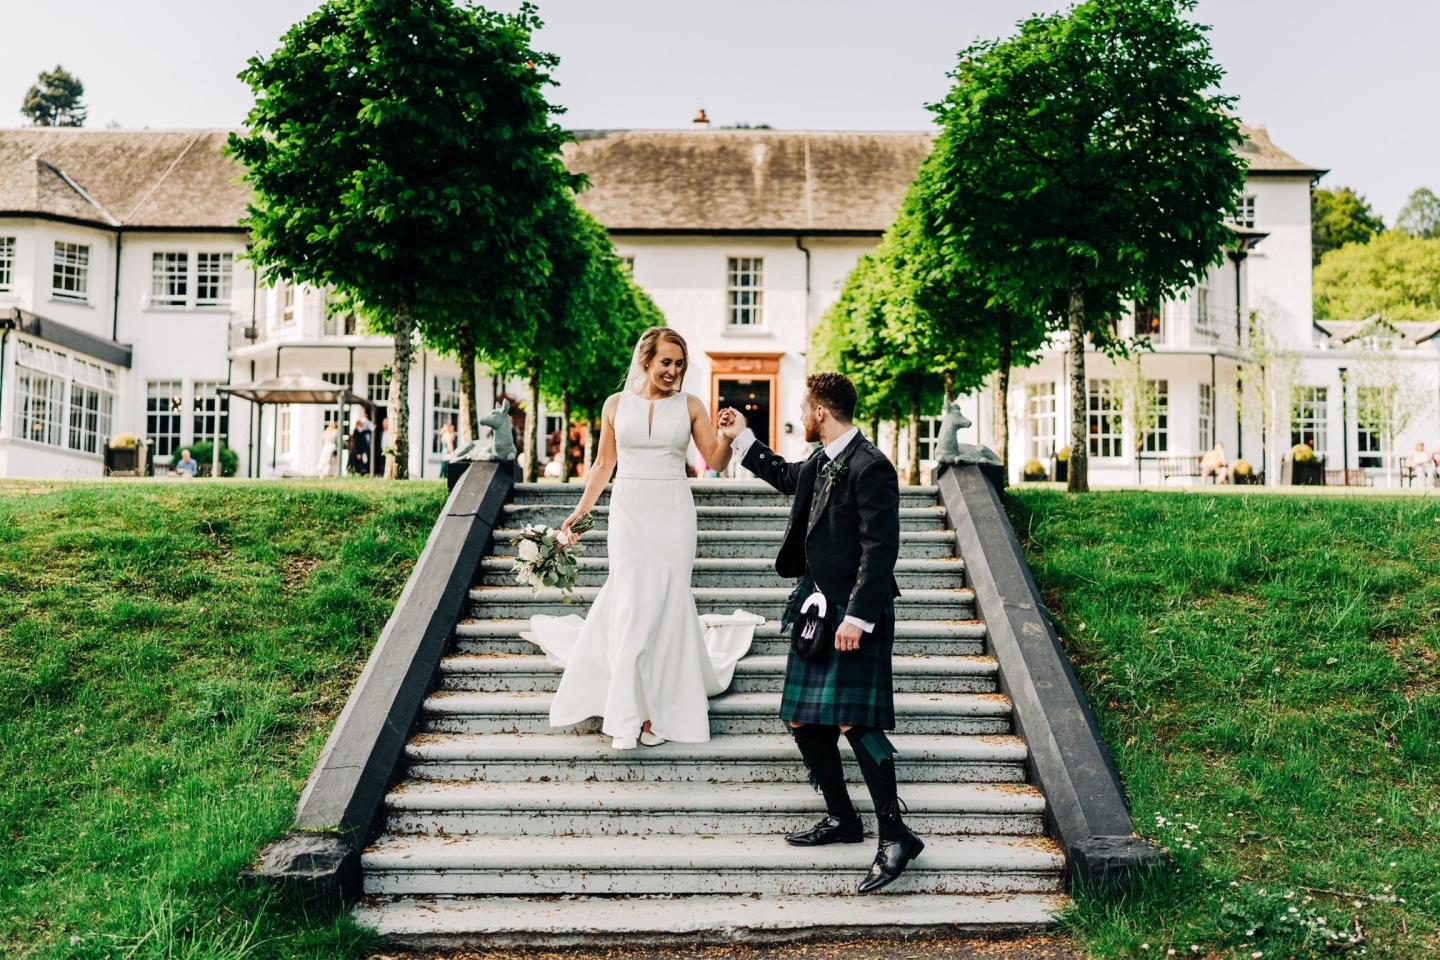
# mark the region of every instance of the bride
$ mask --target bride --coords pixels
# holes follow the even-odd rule
[[[550,725],[563,727],[599,715],[615,749],[634,749],[638,741],[653,746],[669,740],[695,743],[709,740],[708,699],[728,687],[736,663],[749,648],[754,627],[764,619],[738,611],[731,617],[698,617],[690,585],[697,542],[695,506],[686,474],[686,454],[691,438],[709,466],[722,471],[731,459],[731,439],[716,430],[703,401],[681,390],[688,362],[686,341],[673,329],[653,327],[637,342],[625,388],[608,398],[604,407],[599,450],[578,506],[561,526],[565,531],[594,507],[619,462],[608,514],[609,575],[586,616],[532,616],[527,636],[565,670],[550,708]]]

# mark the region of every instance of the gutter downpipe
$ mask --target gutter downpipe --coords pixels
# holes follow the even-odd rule
[[[123,229],[117,227],[116,232],[115,267],[113,281],[112,306],[112,332],[111,341],[118,341],[118,319],[119,299]]]

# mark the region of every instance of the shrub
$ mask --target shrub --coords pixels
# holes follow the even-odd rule
[[[1037,459],[1031,459],[1024,464],[1023,471],[1023,476],[1028,480],[1042,480],[1046,478],[1047,472],[1043,463]]]
[[[111,438],[110,447],[116,449],[132,449],[141,445],[143,441],[137,436],[133,434],[126,433],[124,434],[118,434]]]
[[[222,441],[220,451],[221,476],[226,477],[234,477],[238,470],[239,454]],[[212,442],[207,440],[194,443],[189,446],[192,458],[204,467],[208,467],[212,462]]]
[[[1293,446],[1291,453],[1293,463],[1312,463],[1315,459],[1315,453],[1312,447],[1304,443],[1300,443]]]
[[[1248,477],[1254,475],[1253,466],[1248,460],[1236,460],[1232,467],[1232,474],[1236,476],[1243,476]]]
[[[1068,462],[1071,451],[1070,445],[1066,445],[1056,452],[1055,456],[1058,462]]]

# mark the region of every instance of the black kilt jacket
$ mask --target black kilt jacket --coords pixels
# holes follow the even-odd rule
[[[820,477],[821,450],[803,462],[788,462],[758,440],[748,448],[741,464],[782,493],[794,497],[787,526],[775,566],[781,577],[810,577],[837,613],[837,624],[846,614],[875,624],[874,630],[864,636],[857,651],[841,652],[833,649],[823,662],[806,661],[790,651],[780,713],[786,721],[893,729],[895,724],[891,661],[894,633],[894,600],[900,593],[894,574],[900,543],[898,475],[892,463],[867,439],[858,433],[835,461],[846,466],[832,484]]]

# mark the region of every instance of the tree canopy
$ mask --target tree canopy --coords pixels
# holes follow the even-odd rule
[[[1426,238],[1440,237],[1440,197],[1426,187],[1421,187],[1412,192],[1397,217],[1395,225],[1396,230],[1411,236]]]
[[[83,101],[84,87],[81,81],[62,66],[57,65],[54,69],[40,72],[36,83],[29,88],[22,103],[21,113],[36,126],[59,127],[82,127],[87,117],[87,108]]]
[[[1440,319],[1440,238],[1429,239],[1392,231],[1380,235],[1366,243],[1352,243],[1328,253],[1313,273],[1315,315],[1320,319],[1359,320],[1376,313],[1394,321],[1431,321]]]
[[[1383,221],[1364,198],[1348,186],[1334,189],[1315,188],[1312,192],[1311,214],[1312,234],[1312,264],[1318,264],[1326,253],[1350,243],[1364,243],[1385,230]]]
[[[546,250],[534,223],[556,194],[576,184],[559,159],[565,137],[544,94],[557,58],[531,48],[531,36],[541,25],[533,5],[507,15],[446,0],[329,0],[291,29],[270,57],[253,57],[241,75],[257,96],[244,133],[231,136],[231,151],[245,166],[255,194],[247,219],[255,263],[279,278],[336,289],[362,305],[368,317],[393,331],[396,349],[396,457],[403,475],[408,459],[408,379],[416,322],[463,314],[456,306],[475,306],[474,318],[503,313],[507,324],[519,315],[533,271],[546,269]]]
[[[949,259],[972,270],[993,297],[1025,315],[1042,314],[1063,322],[1074,344],[1093,336],[1101,344],[1128,300],[1174,296],[1193,285],[1221,258],[1245,174],[1245,161],[1232,149],[1241,140],[1231,98],[1216,92],[1224,73],[1213,58],[1204,26],[1187,19],[1195,0],[1087,0],[1064,14],[1031,16],[1009,40],[978,42],[960,52],[951,92],[933,108],[942,129],[935,146],[935,175],[924,180],[924,220]],[[1084,350],[1071,350],[1073,444],[1070,489],[1085,490]]]

